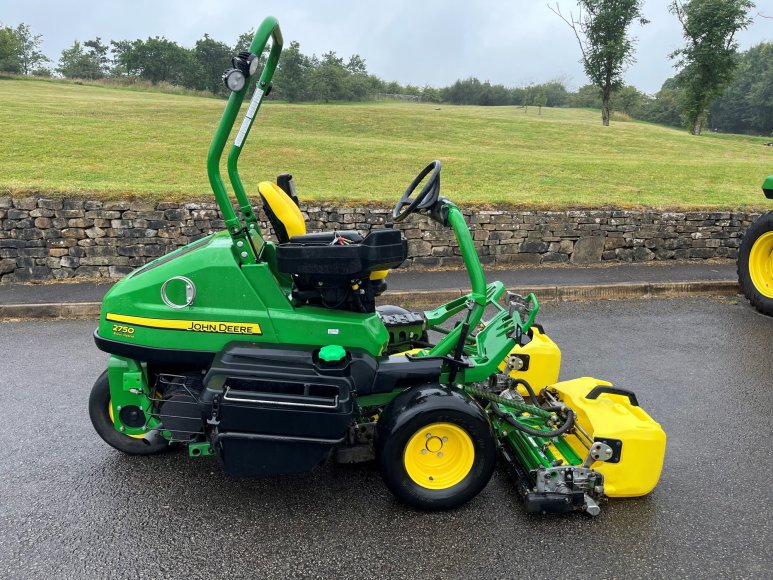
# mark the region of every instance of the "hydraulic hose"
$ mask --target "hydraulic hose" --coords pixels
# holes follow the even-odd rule
[[[514,400],[502,397],[496,394],[469,386],[465,386],[465,391],[469,394],[493,403],[498,403],[521,412],[526,412],[542,418],[549,419],[554,415],[550,412],[533,405],[518,402]]]
[[[556,437],[565,433],[574,426],[575,418],[575,413],[571,409],[567,409],[567,414],[565,422],[557,429],[550,431],[546,431],[529,427],[521,423],[510,414],[502,411],[495,405],[492,405],[493,412],[513,427],[528,434],[539,437],[546,438]]]
[[[538,401],[536,394],[531,386],[526,380],[518,378],[514,379],[510,378],[511,385],[516,387],[519,385],[524,386],[531,398],[531,401],[535,403]]]
[[[556,414],[532,405],[522,403],[502,397],[493,393],[467,386],[464,390],[469,394],[496,404],[490,406],[496,414],[517,429],[531,435],[546,438],[555,437],[563,434],[573,427],[575,420],[575,414],[571,409],[567,409],[567,414],[565,422],[558,428],[551,431],[547,431],[531,428],[521,423],[508,413],[502,412],[496,405],[497,403],[520,412],[526,412],[544,419],[550,419]]]

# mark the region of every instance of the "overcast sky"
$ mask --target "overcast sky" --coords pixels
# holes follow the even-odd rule
[[[191,47],[204,33],[232,45],[240,33],[257,26],[264,16],[273,15],[279,19],[286,45],[292,40],[300,41],[302,52],[320,54],[332,49],[343,57],[358,52],[366,61],[370,72],[384,79],[420,85],[445,86],[460,78],[475,76],[482,80],[514,86],[560,79],[573,89],[587,82],[579,62],[579,51],[570,29],[539,0],[393,0],[376,2],[345,0],[0,0],[0,22],[13,26],[23,21],[44,36],[43,51],[56,62],[62,50],[76,39],[83,41],[99,36],[104,40],[144,38],[159,35]],[[637,62],[626,71],[626,82],[654,94],[674,70],[667,55],[683,43],[678,22],[667,10],[668,1],[645,0],[644,14],[651,24],[633,27],[633,33],[638,39]],[[743,50],[763,41],[773,41],[773,19],[757,18],[753,25],[737,37]],[[773,0],[757,0],[757,10],[773,17]],[[574,2],[563,0],[558,3],[566,13],[576,6]]]

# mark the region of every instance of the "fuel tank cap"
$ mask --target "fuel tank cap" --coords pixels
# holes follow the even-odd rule
[[[337,362],[343,359],[346,355],[346,350],[342,346],[338,345],[326,345],[320,349],[319,354],[319,359],[325,362],[331,363],[332,362]]]

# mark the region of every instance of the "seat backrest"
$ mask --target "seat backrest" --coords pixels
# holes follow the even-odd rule
[[[258,184],[259,192],[263,202],[263,208],[274,230],[277,240],[280,244],[288,242],[293,236],[306,234],[306,228],[305,221],[300,210],[287,193],[274,183],[265,181]]]

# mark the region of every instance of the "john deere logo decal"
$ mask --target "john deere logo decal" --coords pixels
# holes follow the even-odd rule
[[[131,325],[152,328],[189,331],[195,332],[218,333],[248,335],[262,335],[259,323],[228,322],[188,320],[179,320],[148,318],[109,313],[105,316],[107,320]]]

